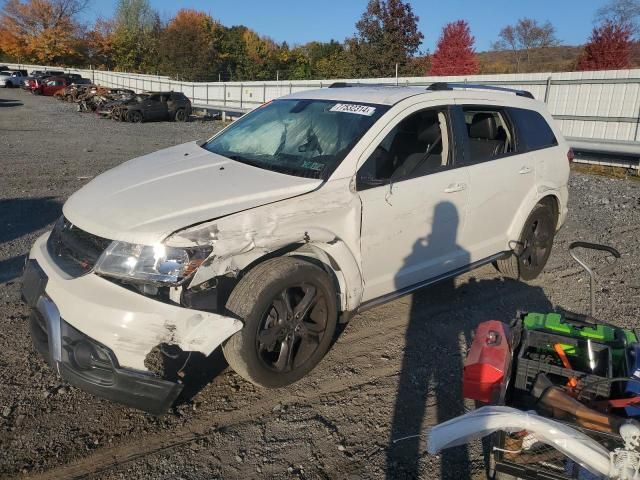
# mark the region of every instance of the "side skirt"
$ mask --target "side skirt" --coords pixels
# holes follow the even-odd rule
[[[388,294],[369,300],[363,303],[358,307],[357,312],[361,313],[374,307],[394,300],[409,294],[421,288],[435,284],[442,281],[462,274],[495,261],[513,253],[511,251],[502,252],[472,263],[460,268],[451,271],[436,277],[431,278]]]

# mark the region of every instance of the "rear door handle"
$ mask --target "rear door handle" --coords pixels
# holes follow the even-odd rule
[[[518,173],[521,174],[528,174],[532,172],[532,170],[531,168],[527,166],[523,166],[519,171]]]
[[[453,193],[465,190],[466,186],[466,184],[462,183],[453,183],[455,184],[451,184],[447,187],[444,190],[445,193]]]

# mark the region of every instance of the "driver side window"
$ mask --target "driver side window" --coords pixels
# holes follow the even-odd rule
[[[414,113],[399,122],[386,136],[359,170],[358,175],[358,189],[364,189],[406,179],[427,175],[445,170],[451,165],[451,159],[447,110],[443,109],[428,109]]]

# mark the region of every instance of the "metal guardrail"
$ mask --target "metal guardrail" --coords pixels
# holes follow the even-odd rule
[[[584,73],[572,72],[541,74],[492,75],[464,77],[429,77],[292,81],[242,82],[211,82],[205,83],[176,81],[162,76],[109,71],[68,69],[64,71],[79,73],[97,83],[107,86],[129,88],[137,91],[148,90],[173,90],[183,92],[191,101],[195,109],[218,112],[225,116],[237,117],[270,100],[297,91],[318,88],[325,88],[337,81],[367,85],[371,83],[405,86],[427,87],[437,82],[468,83],[491,86],[507,86],[523,89],[529,88],[538,99],[549,104],[549,108],[571,144],[580,155],[576,161],[596,162],[599,155],[609,163],[616,163],[639,170],[640,146],[640,70]],[[9,65],[15,68],[42,69],[60,69],[52,66],[20,65]]]

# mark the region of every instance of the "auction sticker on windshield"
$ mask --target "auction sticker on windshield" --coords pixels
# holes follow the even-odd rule
[[[329,111],[335,112],[339,112],[350,113],[368,116],[372,116],[375,112],[376,108],[374,107],[364,105],[352,104],[340,104],[340,103],[333,106]]]

